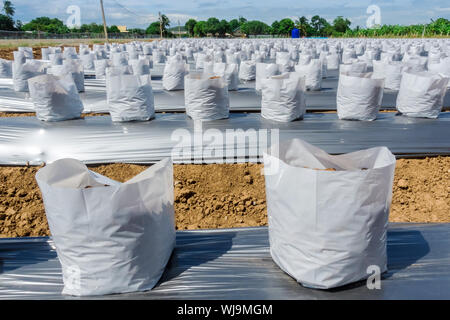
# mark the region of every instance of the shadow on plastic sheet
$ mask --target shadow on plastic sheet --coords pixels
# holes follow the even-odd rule
[[[446,107],[450,107],[450,90],[448,87],[446,93],[447,94],[445,94],[443,102],[443,106]]]
[[[430,249],[428,242],[425,239],[420,231],[416,230],[394,230],[396,229],[388,231],[388,242],[387,246],[388,264],[388,270],[384,275],[383,279],[387,279],[391,277],[395,274],[407,268],[429,253]]]
[[[29,265],[36,264],[54,259],[57,257],[56,251],[46,242],[41,241],[33,242],[29,242],[11,241],[7,240],[0,243],[0,274],[14,270]]]
[[[210,261],[212,261],[220,257],[231,249],[236,232],[216,232],[212,233],[194,232],[177,233],[177,243],[172,255],[162,276],[155,288],[163,283],[171,280],[193,267],[202,265]]]

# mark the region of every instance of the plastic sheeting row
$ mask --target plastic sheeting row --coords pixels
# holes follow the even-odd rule
[[[428,119],[410,118],[389,113],[380,114],[378,120],[368,123],[338,120],[335,114],[305,114],[305,121],[296,121],[283,124],[264,119],[258,114],[231,114],[229,119],[200,123],[191,120],[184,114],[156,114],[155,120],[139,123],[113,123],[107,115],[55,123],[43,123],[32,117],[0,118],[0,154],[1,164],[37,164],[50,162],[65,157],[75,158],[88,163],[133,162],[153,162],[172,156],[175,162],[221,163],[225,162],[260,161],[263,152],[274,141],[295,138],[300,138],[319,147],[332,154],[339,154],[382,145],[387,146],[395,155],[450,155],[448,129],[450,122],[450,114],[444,113],[437,119]]]
[[[94,299],[292,299],[449,299],[450,275],[448,271],[448,262],[450,258],[449,224],[399,224],[393,223],[388,226],[387,237],[387,250],[388,272],[382,276],[380,290],[368,290],[365,281],[339,290],[328,291],[308,289],[300,286],[290,277],[278,268],[270,257],[268,231],[265,227],[254,228],[187,231],[178,231],[176,235],[176,248],[158,286],[151,291],[99,297]],[[0,299],[78,299],[74,297],[60,295],[63,287],[61,269],[52,240],[47,238],[23,238],[21,239],[0,239],[0,261],[2,261],[0,277]]]

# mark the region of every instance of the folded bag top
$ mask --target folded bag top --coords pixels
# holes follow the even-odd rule
[[[123,184],[91,171],[82,163],[73,159],[60,159],[37,171],[36,178],[42,193],[47,218],[58,256],[62,266],[64,285],[63,293],[80,296],[118,293],[149,290],[157,283],[161,276],[175,244],[175,235],[173,197],[173,168],[170,159],[164,159]]]

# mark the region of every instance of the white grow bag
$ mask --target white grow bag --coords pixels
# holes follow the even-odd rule
[[[83,108],[83,104],[78,93],[75,83],[70,75],[66,75],[62,77],[58,77],[53,75],[39,75],[28,80],[28,84],[31,98],[34,106],[37,119],[44,121],[59,121],[80,118]]]
[[[408,116],[414,117],[437,118],[442,108],[447,85],[449,80],[449,78],[442,75],[428,72],[416,73],[403,72],[399,93],[397,97],[396,106],[397,110],[401,113]]]
[[[317,91],[321,89],[322,81],[322,64],[320,59],[313,59],[306,65],[296,65],[295,70],[301,77],[305,77],[305,84],[306,90],[310,90]]]
[[[185,106],[187,115],[196,120],[214,120],[228,118],[229,114],[229,98],[227,85],[225,80],[221,77],[217,76],[211,77],[205,74],[189,74],[185,76]]]
[[[99,295],[151,290],[159,280],[174,248],[175,240],[173,197],[173,166],[169,159],[162,160],[125,183],[114,181],[89,170],[85,165],[75,159],[61,159],[48,165],[38,171],[36,179],[42,193],[47,219],[62,269],[64,285],[63,294],[80,296]]]
[[[0,78],[12,78],[12,65],[13,61],[8,60],[4,59],[0,59]]]
[[[184,78],[188,71],[188,67],[184,60],[182,59],[181,55],[176,55],[169,58],[165,65],[163,74],[162,85],[164,89],[169,91],[176,90],[184,90]]]
[[[255,90],[260,92],[261,88],[261,84],[263,79],[267,79],[271,77],[279,74],[279,67],[277,64],[269,63],[257,63],[256,66],[256,73]]]
[[[238,65],[236,64],[218,63],[214,63],[213,68],[213,73],[221,77],[226,81],[228,88],[229,91],[235,91],[239,89],[239,82]]]
[[[244,81],[250,81],[255,80],[256,76],[256,62],[249,60],[245,61],[241,61],[239,71],[239,79],[240,79]]]
[[[127,121],[145,121],[151,119],[154,115],[154,97],[151,85],[150,75],[146,75],[140,76],[128,74],[120,74],[118,75],[107,75],[106,80],[106,84],[107,102],[112,121],[122,122]]]
[[[337,112],[339,119],[354,120],[364,120],[368,121],[375,120],[381,105],[383,95],[384,79],[378,79],[372,78],[372,73],[360,74],[347,74],[340,74],[337,92]]]
[[[303,118],[303,116],[306,110],[305,97],[305,82],[304,78],[295,73],[288,73],[278,76],[273,76],[270,78],[261,80],[261,92],[262,96],[261,105],[261,116],[267,119],[282,122],[288,122]]]
[[[46,69],[44,64],[36,60],[28,60],[23,64],[19,61],[14,61],[12,64],[13,82],[14,90],[18,92],[29,92],[28,83],[28,79],[32,78],[36,76],[46,74]]]
[[[272,147],[271,155],[264,153],[264,166],[271,256],[277,265],[304,286],[325,289],[341,286],[367,278],[368,267],[375,266],[382,272],[387,271],[386,236],[396,160],[393,154],[385,147],[378,147],[337,156],[333,156],[299,139],[294,139]],[[334,167],[337,171],[314,170]]]

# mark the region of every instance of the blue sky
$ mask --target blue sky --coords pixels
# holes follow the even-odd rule
[[[125,25],[129,27],[146,27],[152,22],[157,20],[158,10],[167,15],[171,21],[173,26],[177,26],[179,20],[182,25],[190,18],[201,20],[212,16],[222,19],[230,20],[241,15],[250,20],[257,19],[270,24],[274,21],[288,17],[293,19],[303,15],[309,18],[317,14],[325,18],[331,22],[336,16],[341,15],[350,19],[353,27],[357,25],[364,26],[369,15],[366,11],[369,5],[374,4],[381,8],[381,24],[403,24],[426,23],[439,17],[450,19],[450,0],[420,0],[355,0],[351,1],[327,0],[298,1],[276,0],[267,1],[259,0],[195,0],[191,1],[175,0],[104,0],[107,21],[108,25]],[[101,22],[101,16],[99,0],[12,0],[16,10],[15,19],[19,19],[25,23],[36,17],[41,16],[57,17],[65,22],[69,16],[66,9],[71,5],[78,5],[81,10],[81,23]]]

